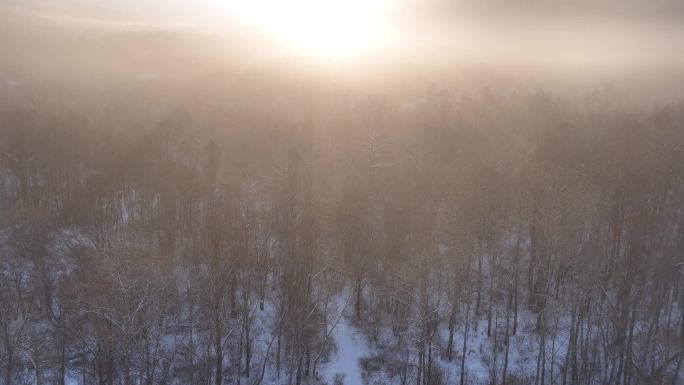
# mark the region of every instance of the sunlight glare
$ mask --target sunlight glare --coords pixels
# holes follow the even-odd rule
[[[290,1],[268,0],[236,0],[239,11],[246,21],[267,34],[272,36],[284,45],[314,56],[329,57],[348,57],[367,52],[376,48],[387,38],[386,19],[392,0],[294,0]]]

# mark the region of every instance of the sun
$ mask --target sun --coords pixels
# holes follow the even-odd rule
[[[387,40],[387,18],[392,0],[236,0],[235,4],[242,17],[250,24],[279,41],[283,45],[314,56],[334,58],[341,58],[359,55],[377,48]]]

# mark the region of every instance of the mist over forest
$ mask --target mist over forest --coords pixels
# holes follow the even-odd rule
[[[0,1],[0,385],[684,385],[684,3],[679,1],[377,0],[196,0],[8,0]]]

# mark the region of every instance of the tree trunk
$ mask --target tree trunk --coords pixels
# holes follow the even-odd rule
[[[468,329],[469,323],[470,305],[470,301],[467,300],[466,313],[464,331],[463,346],[463,350],[461,364],[460,385],[465,385],[465,363],[467,352],[467,347]]]

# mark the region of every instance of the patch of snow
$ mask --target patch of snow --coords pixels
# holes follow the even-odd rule
[[[335,383],[334,381],[336,374],[344,374],[344,385],[363,385],[361,370],[359,366],[359,359],[369,355],[370,350],[364,339],[343,317],[333,332],[333,337],[337,346],[337,350],[327,367],[327,382],[331,385]]]
[[[65,384],[68,385],[80,385],[80,381],[78,377],[67,374],[65,377]]]

